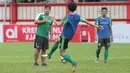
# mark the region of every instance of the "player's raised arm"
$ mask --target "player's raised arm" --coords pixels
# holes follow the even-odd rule
[[[63,24],[61,22],[57,22],[54,18],[53,21],[57,26],[61,26]]]
[[[38,14],[34,21],[35,24],[39,24],[43,23],[48,22],[48,19],[44,18],[46,19],[41,20],[41,15],[45,14],[43,13],[39,13],[41,14]]]
[[[43,23],[48,22],[48,19],[43,19],[45,20],[35,20],[34,22],[35,24],[39,24]]]
[[[97,42],[98,38],[97,33],[98,29],[96,27],[95,30],[95,39]],[[95,25],[99,25],[98,20],[99,19],[96,19],[95,24]]]
[[[57,26],[61,26],[62,24],[66,24],[67,22],[67,16],[66,16],[59,22],[57,22],[54,17],[52,17],[53,21]]]

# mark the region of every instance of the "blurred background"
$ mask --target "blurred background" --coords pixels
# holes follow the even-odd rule
[[[114,37],[114,42],[123,42],[127,43],[130,42],[130,36],[128,30],[130,29],[128,29],[130,22],[130,0],[0,0],[0,25],[2,29],[1,30],[1,35],[3,42],[18,42],[16,41],[23,42],[33,42],[34,40],[34,36],[36,31],[36,25],[34,25],[34,20],[36,16],[40,13],[44,12],[44,6],[46,5],[50,5],[52,9],[50,15],[55,16],[56,20],[61,20],[67,13],[68,15],[67,4],[68,2],[75,1],[77,4],[77,10],[74,12],[80,14],[81,16],[82,17],[93,23],[94,23],[96,18],[101,15],[101,8],[103,7],[107,7],[108,9],[108,16],[112,18],[113,23]],[[84,24],[83,23],[79,23],[78,29],[72,42],[80,42],[84,41],[89,42],[95,42],[95,32],[93,27],[89,26],[84,26]],[[54,24],[52,28],[52,32],[49,32],[53,35],[49,35],[53,37],[50,41],[52,41],[53,42],[55,38],[59,36],[61,33],[62,27],[60,28],[56,27],[55,24]],[[15,34],[9,31],[7,32],[8,29],[13,29],[13,31],[16,31]],[[24,28],[26,28],[26,33],[21,31],[24,31]],[[33,38],[31,38],[32,36]],[[125,28],[122,28],[123,27]],[[120,30],[121,29],[123,30]],[[121,40],[123,41],[120,41]]]
[[[65,0],[16,0],[17,2],[28,3],[39,3],[43,2],[48,3],[55,3],[53,2],[58,3],[65,3],[67,1]],[[128,1],[126,0],[71,0],[69,1],[82,2],[105,2],[108,1],[106,2],[111,1]]]

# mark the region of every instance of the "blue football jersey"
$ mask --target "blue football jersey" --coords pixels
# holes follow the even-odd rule
[[[78,24],[80,20],[80,15],[76,14],[68,14],[68,15],[64,17],[61,21],[64,25],[62,32],[62,35],[67,38],[70,39],[72,39],[77,29]]]
[[[95,24],[98,25],[99,25],[103,26],[104,30],[99,29],[97,30],[98,38],[110,38],[111,36],[110,32],[110,28],[112,24],[111,18],[109,17],[104,18],[100,17],[99,16],[96,20]]]

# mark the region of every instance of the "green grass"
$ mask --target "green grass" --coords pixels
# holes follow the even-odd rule
[[[78,62],[78,66],[76,72],[74,73],[130,73],[130,44],[112,44],[110,50],[109,54],[108,63],[106,64],[103,63],[103,55],[104,57],[103,48],[100,55],[100,60],[98,64],[96,64],[94,63],[95,57],[95,52],[96,44],[84,43],[71,43],[69,44],[69,48],[67,51],[72,58],[76,61]],[[0,42],[0,73],[72,73],[71,71],[72,67],[71,64],[67,63],[68,64],[61,64],[60,61],[59,53],[59,49],[56,51],[51,60],[48,61],[48,66],[46,67],[38,66],[40,67],[33,67],[33,58],[34,54],[33,43],[5,43],[1,44]],[[39,64],[41,64],[40,57],[39,59]],[[50,44],[50,47],[52,47],[52,44]]]

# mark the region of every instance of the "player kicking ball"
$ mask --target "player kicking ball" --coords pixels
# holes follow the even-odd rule
[[[104,30],[99,30],[101,29],[96,30],[96,34],[99,36],[95,38],[98,38],[98,46],[96,50],[96,58],[95,63],[98,63],[99,57],[100,52],[102,47],[104,46],[105,47],[104,56],[104,63],[107,63],[108,53],[109,48],[110,46],[110,42],[113,41],[112,28],[112,22],[111,18],[107,16],[108,10],[106,7],[103,7],[101,10],[101,12],[102,16],[98,17],[96,20],[95,25],[99,25],[103,26]]]
[[[63,23],[64,25],[60,38],[59,37],[57,42],[56,42],[48,55],[48,56],[50,59],[52,55],[57,48],[59,43],[60,45],[60,54],[67,62],[71,63],[73,67],[72,70],[74,72],[76,70],[77,64],[65,51],[68,47],[68,44],[69,42],[73,37],[77,29],[78,24],[80,21],[93,26],[99,29],[103,29],[103,27],[102,26],[94,25],[84,19],[81,18],[80,15],[79,15],[73,12],[77,9],[77,5],[73,2],[70,2],[69,4],[68,2],[68,6],[69,14],[64,17],[61,21],[62,22],[57,22],[53,17],[53,21],[57,26],[61,26]]]
[[[51,59],[52,54],[53,54],[58,47],[60,42],[60,37],[57,37],[55,40],[55,42],[51,50],[48,55],[48,59]],[[68,62],[61,56],[60,55],[61,63],[66,64]],[[45,55],[45,57],[46,57],[46,56]]]

